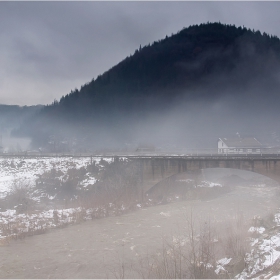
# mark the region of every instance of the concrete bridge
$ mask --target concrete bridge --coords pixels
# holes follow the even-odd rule
[[[141,176],[142,185],[143,187],[142,192],[144,193],[160,182],[169,177],[181,173],[186,172],[200,176],[202,169],[211,168],[230,168],[251,171],[268,177],[274,180],[280,184],[280,154],[274,153],[270,150],[266,150],[267,153],[247,154],[218,154],[211,151],[211,153],[198,153],[185,155],[155,154],[132,154],[122,153],[100,154],[92,154],[88,153],[84,154],[38,154],[34,155],[18,154],[2,154],[1,157],[29,157],[33,158],[50,157],[89,157],[93,159],[95,157],[110,158],[114,157],[114,160],[119,160],[119,158],[126,158],[135,162],[139,165]]]
[[[268,177],[276,181],[280,184],[280,155],[257,155],[242,155],[229,155],[185,156],[126,156],[131,160],[136,161],[139,165],[141,172],[141,176],[144,193],[161,181],[169,177],[183,172],[187,172],[193,174],[200,175],[202,169],[211,168],[230,168],[251,171]]]

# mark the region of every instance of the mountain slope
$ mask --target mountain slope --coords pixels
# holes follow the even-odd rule
[[[216,23],[209,23],[188,27],[171,36],[135,51],[134,55],[128,57],[96,79],[63,97],[59,101],[45,107],[36,119],[24,126],[16,133],[31,135],[37,144],[43,144],[51,134],[60,135],[61,138],[69,137],[84,138],[84,146],[103,147],[112,145],[121,146],[125,141],[163,143],[164,134],[169,134],[165,143],[175,143],[180,138],[188,136],[191,141],[185,141],[184,145],[206,146],[208,141],[212,141],[222,135],[238,131],[254,134],[263,132],[262,127],[268,131],[278,127],[274,120],[278,113],[280,60],[280,41],[277,37],[244,28]],[[261,117],[259,112],[265,112],[265,116]],[[204,137],[204,141],[196,140]],[[211,123],[213,128],[209,129]]]
[[[101,76],[95,81],[83,86],[80,91],[68,95],[62,98],[59,105],[64,106],[73,103],[75,98],[92,98],[92,102],[96,102],[100,99],[107,97],[113,99],[114,95],[118,95],[116,99],[122,101],[122,98],[145,98],[164,89],[165,91],[197,87],[199,81],[207,82],[213,75],[224,73],[229,74],[240,68],[244,73],[237,78],[242,78],[243,75],[250,76],[263,74],[264,70],[262,62],[268,58],[273,61],[266,61],[266,67],[271,67],[275,58],[270,52],[280,53],[280,43],[278,38],[263,35],[259,32],[253,32],[246,29],[214,23],[190,27],[185,29],[173,36],[154,43],[150,46],[146,46],[136,51],[134,55],[127,58]],[[255,73],[245,73],[249,69]],[[163,98],[162,91],[159,96]]]

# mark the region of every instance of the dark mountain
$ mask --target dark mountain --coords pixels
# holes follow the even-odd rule
[[[143,142],[160,146],[174,145],[182,147],[216,147],[216,138],[237,132],[263,137],[280,129],[278,122],[279,115],[280,41],[277,37],[245,28],[217,23],[208,23],[188,27],[171,36],[138,49],[131,55],[112,68],[83,86],[78,90],[76,89],[52,104],[45,107],[36,118],[21,126],[14,134],[32,136],[34,145],[45,145],[51,134],[60,139],[75,137],[84,147],[92,149],[124,146],[124,142],[135,143]]]

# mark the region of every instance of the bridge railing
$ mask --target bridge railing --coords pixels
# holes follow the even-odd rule
[[[100,152],[84,152],[56,153],[36,152],[32,151],[32,152],[27,151],[18,153],[0,153],[0,157],[15,157],[19,156],[28,157],[74,157],[112,157],[119,156],[117,157],[142,156],[154,156],[152,157],[161,156],[186,156],[193,157],[214,156],[218,157],[235,156],[243,157],[262,156],[280,156],[280,149],[276,148],[269,148],[253,149],[249,151],[245,150],[245,151],[225,149],[222,152],[217,149],[184,149],[164,150],[160,149],[150,150],[126,151],[118,150],[120,151]]]

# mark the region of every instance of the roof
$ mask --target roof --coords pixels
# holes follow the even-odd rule
[[[244,148],[253,147],[262,147],[262,145],[257,139],[252,137],[244,138],[237,137],[235,138],[220,138],[218,139],[225,143],[228,147],[246,147]]]

